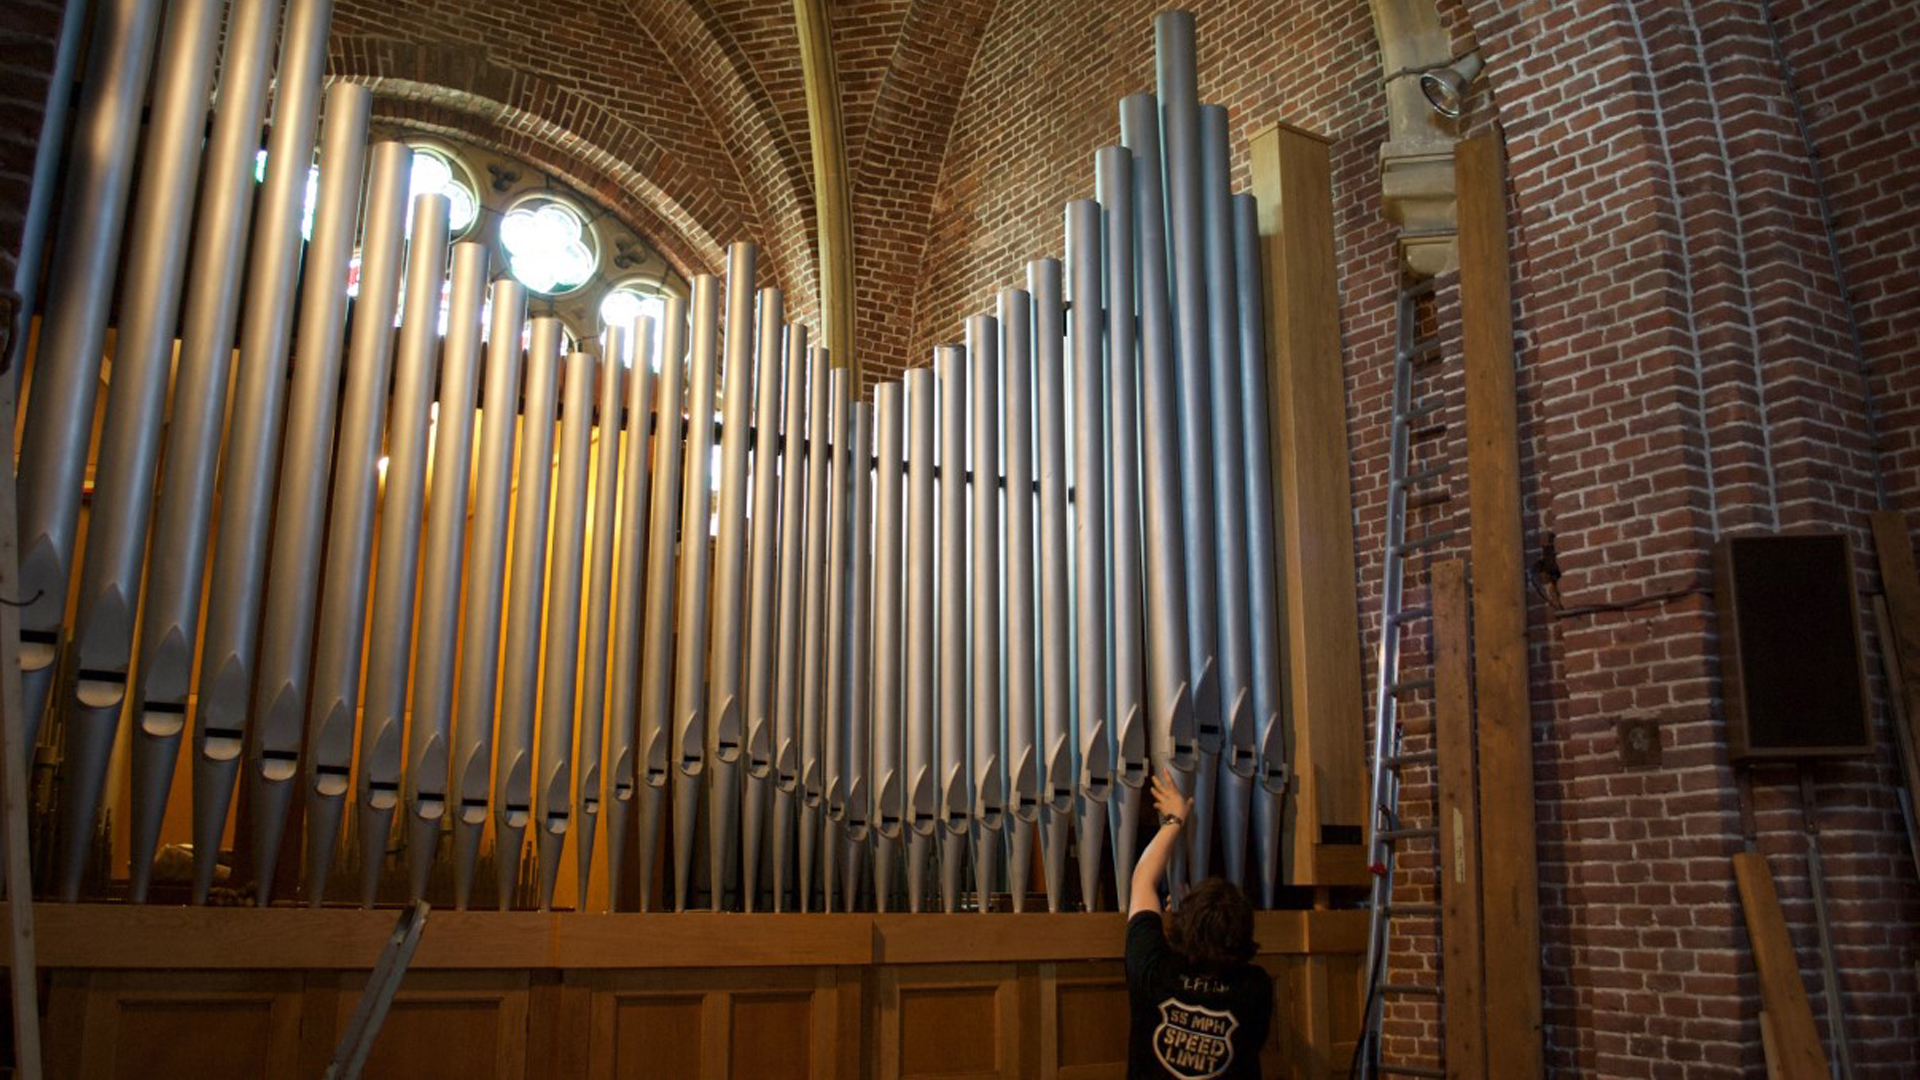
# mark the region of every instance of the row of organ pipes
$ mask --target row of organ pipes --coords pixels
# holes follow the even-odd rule
[[[359,866],[359,900],[373,903],[392,849],[404,853],[407,894],[426,894],[436,860],[451,861],[454,902],[469,904],[490,837],[497,903],[507,907],[525,873],[551,905],[570,848],[582,907],[599,851],[615,908],[986,909],[1003,889],[1021,911],[1038,872],[1049,910],[1096,907],[1126,893],[1152,769],[1195,794],[1197,819],[1175,877],[1224,873],[1274,903],[1287,775],[1259,249],[1253,197],[1231,194],[1226,110],[1197,102],[1193,18],[1175,10],[1155,19],[1158,89],[1120,102],[1120,144],[1098,151],[1094,197],[1065,206],[1064,258],[1038,257],[930,363],[861,395],[757,277],[755,246],[741,242],[655,320],[608,328],[596,354],[573,350],[477,240],[450,244],[443,196],[407,197],[411,150],[396,140],[369,145],[369,91],[346,81],[322,90],[329,0],[97,0],[19,436],[22,665],[31,744],[43,714],[57,718],[60,802],[50,893],[80,896],[119,739],[128,764],[131,900],[147,899],[177,758],[191,761],[193,900],[208,899],[237,795],[257,902],[270,902],[292,824],[304,854],[303,895],[320,904],[336,864]],[[117,288],[118,316],[83,548],[76,542],[107,327]],[[301,242],[302,198],[316,143],[319,175],[310,241]],[[249,190],[271,85],[265,183]],[[342,287],[359,252],[357,295]]]

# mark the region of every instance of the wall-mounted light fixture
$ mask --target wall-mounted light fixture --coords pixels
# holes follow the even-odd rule
[[[1440,115],[1453,119],[1459,118],[1463,112],[1467,93],[1484,68],[1484,61],[1476,50],[1463,56],[1446,66],[1423,72],[1420,77],[1420,87],[1431,106]]]

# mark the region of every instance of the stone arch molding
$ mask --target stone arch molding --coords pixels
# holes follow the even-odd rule
[[[533,163],[580,190],[598,198],[655,246],[683,276],[715,271],[725,265],[725,244],[719,237],[738,228],[735,222],[702,222],[683,201],[654,178],[669,154],[642,130],[597,103],[536,74],[492,62],[484,46],[429,46],[383,38],[337,37],[331,42],[328,77],[364,84],[374,96],[381,117],[409,128],[456,136],[498,152],[534,158]]]
[[[1429,107],[1419,87],[1418,73],[1451,63],[1454,46],[1439,16],[1437,0],[1368,0],[1381,53],[1390,135],[1380,152],[1382,206],[1387,217],[1401,230],[1398,243],[1404,264],[1415,276],[1432,276],[1453,268],[1458,263],[1454,243],[1456,224],[1453,150],[1462,133],[1460,124],[1440,117]]]

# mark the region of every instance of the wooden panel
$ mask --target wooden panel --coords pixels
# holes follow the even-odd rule
[[[1891,652],[1888,665],[1897,675],[1897,685],[1892,687],[1899,704],[1892,717],[1901,768],[1911,796],[1920,801],[1920,572],[1916,571],[1911,534],[1904,514],[1898,511],[1879,511],[1872,514],[1872,525],[1891,635],[1881,632],[1883,652]]]
[[[1731,858],[1761,989],[1762,1002],[1779,1054],[1768,1066],[1786,1080],[1826,1080],[1831,1075],[1810,1008],[1795,952],[1779,904],[1773,880],[1765,859],[1757,852],[1740,852]]]
[[[525,972],[409,972],[392,1003],[367,1060],[363,1075],[368,1078],[406,1078],[438,1075],[509,1080],[525,1075],[529,989]],[[366,976],[357,974],[340,980],[330,1044],[335,1044],[348,1024],[366,986]]]
[[[1531,712],[1529,707],[1521,508],[1503,151],[1496,135],[1484,135],[1463,142],[1456,148],[1461,301],[1467,428],[1478,751],[1484,903],[1487,1016],[1487,1068],[1492,1076],[1537,1076],[1542,1064],[1540,958]]]
[[[183,1076],[213,1080],[254,1080],[295,1074],[299,1047],[300,999],[297,980],[289,976],[192,973],[104,972],[89,976],[82,997],[73,1001],[82,1011],[79,1053],[55,1053],[53,1062],[74,1061],[72,1075],[83,1080]],[[51,1024],[56,1032],[66,1025]]]
[[[611,1037],[606,1048],[608,1069],[594,1069],[593,1076],[667,1080],[700,1080],[704,1041],[700,1036],[705,1007],[705,995],[618,995],[606,1004],[611,1012]]]
[[[1485,1077],[1482,923],[1479,836],[1475,786],[1469,619],[1465,567],[1460,560],[1448,560],[1433,567],[1431,587],[1434,628],[1435,717],[1437,761],[1437,825],[1440,831],[1440,880],[1444,1055],[1448,1076],[1464,1080]]]
[[[731,994],[730,1043],[730,1075],[738,1080],[806,1080],[811,1074],[809,1055],[796,1051],[808,1045],[811,1029],[813,998],[807,993],[757,994]]]
[[[1265,258],[1275,499],[1284,563],[1283,586],[1289,679],[1290,759],[1295,775],[1291,813],[1282,832],[1287,883],[1298,885],[1366,884],[1364,866],[1356,860],[1322,860],[1322,845],[1361,847],[1364,821],[1363,702],[1344,378],[1338,319],[1329,147],[1323,139],[1282,125],[1266,129],[1252,139],[1250,165]]]
[[[1058,1017],[1058,1034],[1054,1058],[1062,1076],[1120,1076],[1124,1074],[1130,1022],[1128,991],[1124,981],[1101,983],[1072,983],[1059,985],[1055,1001]],[[1089,1070],[1088,1066],[1106,1066],[1098,1070]]]
[[[907,1080],[914,1077],[1014,1078],[1021,1075],[1017,971],[1013,965],[934,965],[910,968],[887,967],[880,970],[875,1030],[877,1074],[883,1080]]]

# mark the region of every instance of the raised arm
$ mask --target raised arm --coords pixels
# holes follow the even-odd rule
[[[1152,779],[1152,793],[1161,824],[1153,839],[1139,857],[1132,877],[1128,910],[1129,917],[1144,912],[1160,913],[1162,909],[1158,885],[1164,874],[1175,844],[1192,808],[1192,799],[1184,794],[1163,774],[1156,774]]]

